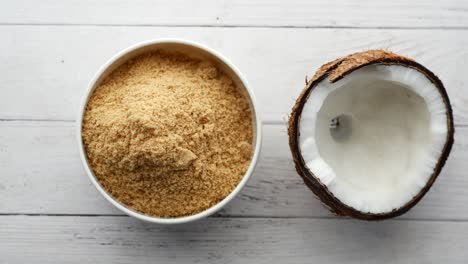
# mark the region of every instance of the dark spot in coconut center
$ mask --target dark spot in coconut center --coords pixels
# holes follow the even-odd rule
[[[330,134],[334,140],[338,142],[342,142],[346,140],[351,136],[352,132],[352,116],[347,114],[342,114],[337,116],[330,121],[329,130],[330,128]]]

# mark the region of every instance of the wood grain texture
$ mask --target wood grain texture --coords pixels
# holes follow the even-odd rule
[[[299,27],[389,27],[416,28],[437,27],[464,28],[468,27],[468,2],[461,0],[435,1],[419,0],[408,1],[404,0],[395,0],[391,1],[383,0],[336,0],[332,1],[322,0],[309,1],[305,0],[284,1],[278,0],[263,0],[251,1],[247,0],[225,1],[212,0],[204,1],[187,1],[147,0],[131,1],[119,0],[115,1],[73,0],[64,1],[56,0],[37,1],[31,0],[11,0],[3,3],[0,12],[0,23],[35,24],[79,24],[122,25],[163,25],[167,26],[182,25],[225,26],[257,26],[276,27],[280,26]]]
[[[468,124],[468,91],[465,87],[465,77],[468,66],[468,35],[466,31],[452,30],[401,30],[305,29],[207,28],[126,27],[109,27],[15,26],[0,26],[0,34],[4,37],[0,44],[0,71],[2,75],[0,86],[2,93],[0,100],[0,119],[8,119],[75,120],[77,108],[89,82],[99,67],[118,51],[140,41],[164,37],[180,37],[198,41],[218,50],[231,59],[246,76],[257,97],[259,108],[264,120],[276,122],[285,120],[304,85],[304,76],[311,76],[320,65],[341,56],[357,51],[373,48],[387,48],[415,59],[436,73],[444,83],[452,101],[456,124]]]
[[[0,123],[0,207],[0,213],[5,214],[21,213],[26,214],[51,214],[118,215],[122,214],[105,201],[91,184],[83,170],[78,154],[74,123],[70,122],[24,122],[9,121]],[[330,217],[329,213],[306,187],[294,169],[287,143],[286,129],[285,125],[264,125],[264,142],[260,161],[253,176],[241,193],[217,215],[227,216],[256,217]],[[433,187],[422,201],[402,218],[415,219],[468,220],[468,197],[466,193],[468,182],[466,175],[466,158],[468,154],[468,128],[460,127],[457,131],[453,151],[443,171]]]
[[[162,226],[146,224],[128,217],[52,217],[0,216],[0,262],[5,263],[175,263],[363,263],[465,263],[468,257],[467,244],[468,223],[444,222],[433,222],[391,221],[376,223],[360,222],[349,220],[313,219],[236,219],[210,218],[197,223],[180,226]]]

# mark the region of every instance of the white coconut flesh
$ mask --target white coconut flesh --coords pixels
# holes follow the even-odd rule
[[[335,83],[331,83],[327,77],[311,91],[303,108],[299,122],[299,148],[307,169],[341,202],[361,212],[378,214],[390,212],[403,206],[414,198],[427,183],[433,173],[444,146],[447,134],[447,111],[439,90],[426,76],[417,70],[408,67],[396,65],[370,65],[354,71]]]

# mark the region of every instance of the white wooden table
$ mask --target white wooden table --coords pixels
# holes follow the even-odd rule
[[[272,0],[250,1],[180,1],[120,0],[116,1],[2,0],[0,6],[0,263],[343,263],[468,263],[468,93],[466,81],[468,74],[468,1],[390,0],[288,1]],[[181,37],[201,42],[225,54],[245,73],[257,96],[264,121],[264,141],[261,160],[251,180],[238,197],[217,215],[192,224],[176,226],[151,225],[128,217],[110,206],[93,187],[82,169],[78,154],[74,127],[78,104],[92,75],[114,53],[136,42],[163,37]],[[285,120],[304,83],[305,74],[311,75],[323,63],[349,53],[371,48],[386,48],[416,59],[439,75],[448,90],[455,116],[456,138],[452,153],[442,173],[429,193],[412,211],[397,219],[376,223],[336,218],[323,208],[295,173],[287,144]]]

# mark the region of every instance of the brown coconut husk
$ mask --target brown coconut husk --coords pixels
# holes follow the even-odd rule
[[[307,81],[306,85],[296,102],[293,108],[288,124],[289,143],[296,169],[298,173],[303,179],[306,184],[335,215],[344,216],[365,220],[382,220],[402,215],[418,203],[431,187],[439,174],[448,157],[454,141],[454,125],[451,105],[445,89],[442,83],[438,77],[424,66],[409,58],[384,50],[369,50],[367,51],[355,53],[335,60],[325,64],[317,71],[311,80]],[[328,77],[332,83],[344,78],[349,74],[358,69],[371,64],[399,65],[415,69],[424,74],[438,89],[442,97],[447,110],[447,121],[448,131],[445,144],[442,153],[430,178],[426,184],[416,196],[410,201],[403,206],[387,213],[375,214],[367,212],[362,212],[345,204],[335,197],[306,166],[298,145],[299,131],[298,129],[302,110],[310,93],[317,85]]]

